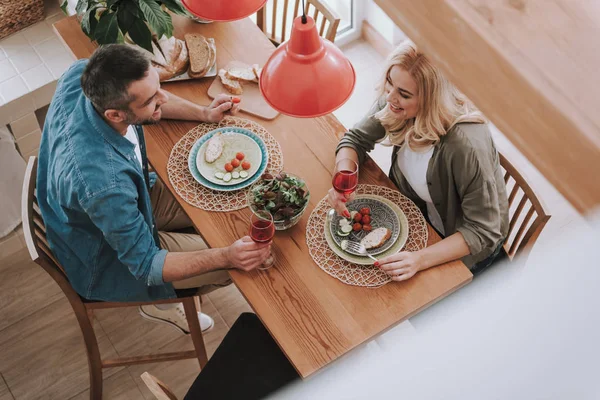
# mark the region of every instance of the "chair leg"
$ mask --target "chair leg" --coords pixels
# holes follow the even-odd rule
[[[208,359],[198,316],[198,311],[196,304],[196,300],[192,297],[183,298],[182,300],[183,305],[190,331],[191,336],[201,369],[208,363]]]
[[[76,316],[82,332],[87,353],[90,385],[90,400],[102,400],[102,385],[103,381],[102,372],[102,362],[97,341],[93,327],[92,320],[85,306],[82,302],[80,305],[72,304]]]

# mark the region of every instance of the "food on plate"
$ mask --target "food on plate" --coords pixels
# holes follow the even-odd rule
[[[354,231],[357,232],[362,230],[362,224],[361,224],[357,222],[353,224],[353,227],[352,225]]]
[[[360,213],[356,213],[355,215],[354,213],[353,220],[355,222],[360,223],[362,219],[362,215]]]
[[[248,170],[252,167],[251,166],[250,162],[246,161],[243,161],[241,165],[244,170]]]
[[[340,226],[337,232],[338,236],[347,236],[351,233],[353,229],[352,225],[347,219],[343,218],[339,220],[339,224]]]
[[[187,49],[183,41],[174,37],[168,38],[165,36],[159,39],[153,38],[151,43],[153,49],[153,53],[151,53],[151,63],[158,72],[160,81],[164,81],[172,78],[185,72],[189,63],[189,59]]]
[[[371,212],[370,208],[366,207],[362,207],[364,208],[361,208],[359,212],[363,215],[370,215],[371,213]]]
[[[371,216],[367,214],[368,215],[362,215],[361,213],[362,217],[362,218],[360,222],[363,224],[370,224],[371,222]]]
[[[246,171],[243,170],[239,172],[240,176],[240,178],[247,178],[249,175],[250,174]]]
[[[199,34],[185,34],[185,43],[187,47],[189,55],[189,66],[188,75],[193,78],[201,78],[208,72],[215,62],[216,56],[216,48],[213,39],[207,39],[203,36]]]
[[[222,180],[223,179],[225,174],[221,172],[216,172],[215,175],[215,177]]]
[[[224,165],[224,169],[228,172],[232,172],[234,168],[232,164],[231,163],[227,163]]]
[[[367,250],[381,247],[391,236],[391,230],[385,227],[381,227],[373,230],[364,237],[361,242]]]
[[[236,158],[240,161],[242,161],[245,157],[245,156],[243,152],[240,152],[236,153]]]
[[[220,132],[215,134],[212,138],[208,140],[207,146],[205,152],[205,161],[208,163],[212,163],[216,161],[221,155],[223,151],[224,146],[224,142]]]
[[[231,181],[232,177],[232,174],[228,172],[228,173],[225,174],[223,178],[223,181],[227,182]]]
[[[243,84],[251,84],[258,83],[262,69],[258,64],[252,64],[254,65],[245,67],[239,66],[232,66],[226,70],[222,68],[219,72],[219,76],[223,85],[231,94],[243,94]]]
[[[239,179],[240,177],[240,173],[237,171],[233,171],[232,174],[232,178],[235,179]]]
[[[227,69],[226,74],[227,78],[243,82],[253,82],[256,78],[253,68],[250,66],[245,68],[239,67],[234,67]]]
[[[373,231],[372,230],[372,226],[369,224],[363,224],[363,230],[367,232]]]
[[[239,167],[240,165],[240,160],[239,160],[236,158],[235,158],[231,160],[230,164],[235,168]]]
[[[233,94],[239,95],[243,93],[243,90],[240,82],[238,81],[227,78],[225,69],[220,69],[218,73],[218,75],[221,80],[221,82],[223,86],[229,92]]]

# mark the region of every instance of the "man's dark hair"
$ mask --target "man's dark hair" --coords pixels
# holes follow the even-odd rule
[[[128,93],[128,87],[132,83],[145,77],[150,67],[149,58],[141,51],[130,45],[118,44],[110,44],[99,47],[91,56],[81,78],[81,83],[84,94],[89,98],[97,110],[102,113],[108,109],[128,110],[129,103],[134,100]]]

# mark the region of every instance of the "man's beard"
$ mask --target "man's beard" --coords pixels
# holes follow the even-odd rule
[[[124,122],[130,125],[149,125],[158,124],[160,121],[160,117],[157,119],[148,118],[146,119],[141,119],[136,116],[133,112],[129,111],[127,111],[126,116],[126,120],[125,118]]]

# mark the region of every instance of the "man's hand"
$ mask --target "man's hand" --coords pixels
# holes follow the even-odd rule
[[[237,269],[242,270],[247,272],[253,270],[261,265],[269,257],[270,251],[271,243],[255,243],[248,235],[235,242],[227,248],[227,258],[231,267]]]
[[[224,94],[219,94],[207,108],[207,112],[206,119],[207,122],[218,122],[222,120],[228,112],[232,115],[234,115],[238,112],[239,108],[239,98]]]

